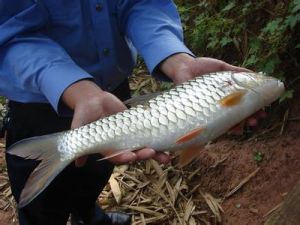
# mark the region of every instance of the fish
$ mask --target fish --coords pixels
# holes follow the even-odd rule
[[[7,153],[28,159],[40,160],[39,164],[30,175],[21,194],[18,205],[21,209],[28,204],[39,195],[64,168],[78,158],[86,155],[99,153],[104,156],[102,160],[110,158],[128,151],[133,151],[147,147],[164,152],[179,151],[180,156],[179,165],[186,165],[197,157],[201,148],[210,141],[214,140],[245,119],[260,109],[269,105],[280,97],[284,91],[284,84],[278,79],[261,73],[225,71],[205,74],[183,83],[152,98],[122,112],[105,117],[76,129],[21,140],[8,149]]]

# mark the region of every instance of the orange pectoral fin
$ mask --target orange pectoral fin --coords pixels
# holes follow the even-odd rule
[[[205,129],[206,128],[200,127],[202,128],[198,128],[191,131],[184,135],[178,139],[176,140],[176,144],[180,144],[191,140],[201,134]]]
[[[224,107],[229,107],[239,104],[241,102],[242,98],[246,93],[246,91],[238,91],[233,93],[232,93],[225,97],[220,100],[219,101],[220,104]]]
[[[185,166],[191,162],[196,158],[198,157],[201,149],[201,147],[197,146],[193,146],[183,150],[180,154],[179,163],[178,163],[181,168]]]

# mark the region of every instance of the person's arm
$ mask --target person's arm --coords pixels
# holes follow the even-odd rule
[[[179,15],[173,1],[169,0],[128,0],[126,1],[120,1],[118,8],[118,17],[119,25],[125,35],[130,39],[137,50],[144,60],[150,72],[154,75],[162,77],[162,75],[158,69],[161,62],[167,58],[177,53],[186,53],[190,55],[194,55],[185,45],[183,41],[183,32]]]
[[[42,93],[56,110],[58,110],[58,104],[61,96],[64,90],[73,83],[81,79],[92,78],[89,74],[74,63],[70,57],[60,45],[41,33],[41,32],[48,24],[48,17],[47,10],[39,2],[41,1],[25,0],[21,1],[15,0],[2,0],[0,4],[0,58],[1,62],[0,73],[7,74],[25,90],[30,90],[31,92]]]

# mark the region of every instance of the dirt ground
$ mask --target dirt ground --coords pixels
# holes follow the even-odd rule
[[[12,198],[8,182],[7,174],[5,166],[4,149],[3,139],[2,141],[0,138],[0,225],[12,225],[17,224],[14,221],[16,217],[15,212],[13,198]]]
[[[221,206],[224,212],[221,213],[221,222],[218,223],[214,217],[208,218],[205,223],[196,220],[196,224],[248,225],[262,225],[271,212],[277,208],[284,199],[286,195],[300,179],[300,106],[299,102],[295,102],[290,108],[289,113],[282,112],[277,115],[278,118],[262,129],[259,129],[246,137],[225,137],[209,145],[206,151],[202,151],[200,160],[185,168],[185,170],[197,171],[190,182],[200,190],[211,193],[215,197],[221,200]],[[11,203],[12,199],[7,182],[3,152],[3,145],[0,149],[0,168],[1,172],[0,179],[0,225],[9,225],[14,224],[15,213]],[[159,224],[168,224],[164,222]]]

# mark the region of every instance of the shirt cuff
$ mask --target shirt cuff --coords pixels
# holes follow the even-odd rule
[[[70,111],[65,108],[67,107],[59,107],[60,99],[63,93],[67,87],[76,82],[83,79],[92,79],[92,76],[74,63],[60,63],[53,65],[45,70],[42,75],[41,90],[52,106],[58,114],[70,114]]]
[[[176,38],[164,38],[166,39],[161,39],[158,41],[154,41],[150,44],[142,48],[141,53],[144,59],[150,73],[157,78],[161,80],[170,80],[167,76],[160,71],[158,67],[163,60],[164,62],[164,60],[172,55],[179,53],[186,53],[194,57],[194,54],[186,47],[182,41]]]

